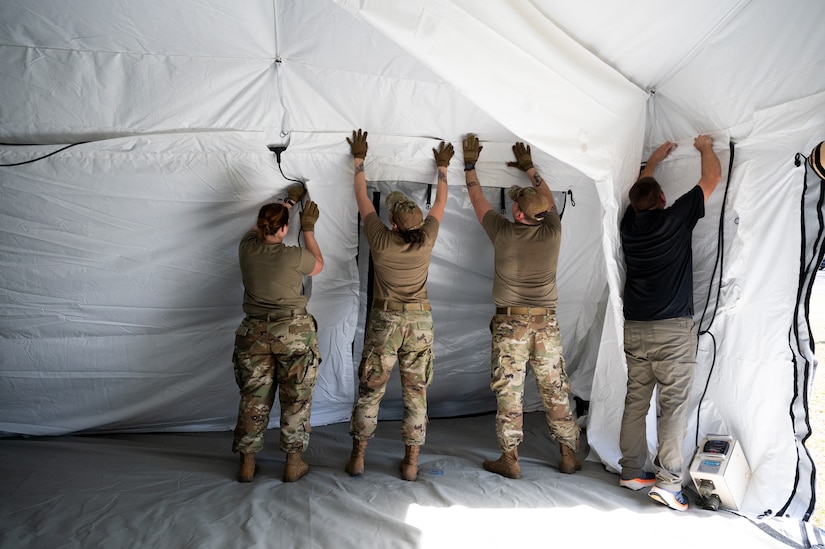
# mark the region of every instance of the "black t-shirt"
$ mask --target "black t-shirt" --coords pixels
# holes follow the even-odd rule
[[[702,189],[698,185],[680,197],[670,208],[637,212],[629,205],[621,222],[620,229],[627,269],[624,293],[624,315],[627,320],[639,320],[644,321],[693,316],[692,231],[699,219],[704,216],[704,197]]]

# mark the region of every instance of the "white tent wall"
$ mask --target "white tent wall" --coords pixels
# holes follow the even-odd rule
[[[3,170],[3,313],[2,317],[3,395],[2,431],[26,434],[56,434],[86,430],[127,430],[227,428],[232,412],[231,342],[215,335],[234,331],[242,289],[238,287],[237,237],[252,225],[258,206],[288,183],[276,176],[274,156],[246,134],[217,133],[113,139],[73,148],[42,162]],[[43,148],[26,147],[4,152],[4,161],[40,155]]]
[[[237,404],[231,369],[232,334],[242,312],[236,243],[263,203],[281,194],[287,183],[267,145],[286,144],[281,166],[286,177],[304,180],[322,212],[317,233],[326,261],[325,271],[311,282],[310,310],[317,316],[324,360],[314,402],[313,423],[345,422],[354,397],[359,310],[358,231],[345,136],[356,127],[370,131],[369,181],[431,183],[434,173],[430,149],[443,138],[459,148],[465,133],[477,132],[485,145],[478,171],[484,185],[519,184],[519,174],[503,167],[511,143],[519,138],[532,144],[537,163],[555,191],[572,190],[576,206],[567,205],[559,277],[559,317],[575,394],[592,402],[587,431],[594,453],[609,469],[617,467],[617,423],[624,395],[621,319],[622,264],[617,225],[641,157],[665,139],[678,139],[684,156],[661,167],[676,189],[698,179],[698,157],[690,157],[692,136],[702,132],[729,135],[737,146],[724,221],[726,254],[721,303],[712,328],[717,344],[714,371],[706,336],[700,343],[694,410],[709,376],[698,432],[727,431],[741,438],[754,473],[744,511],[755,516],[766,511],[806,520],[813,506],[813,466],[803,443],[807,430],[806,398],[815,363],[796,360],[788,345],[798,293],[802,170],[791,159],[825,138],[825,75],[820,28],[825,9],[819,0],[804,0],[789,8],[769,0],[685,3],[665,9],[648,0],[625,12],[603,0],[559,6],[549,0],[490,2],[463,0],[328,0],[225,2],[21,1],[0,3],[0,70],[4,76],[0,143],[1,164],[32,159],[58,148],[29,146],[91,141],[32,164],[0,168],[1,329],[0,431],[31,435],[105,431],[231,429]],[[437,379],[430,392],[431,410],[448,415],[491,409],[487,380],[489,299],[479,286],[489,283],[490,249],[465,197],[459,152],[449,173],[451,195],[430,274],[436,324]],[[707,294],[721,205],[721,184],[696,235],[697,310]],[[684,448],[686,460],[694,449],[695,418]],[[388,399],[384,414],[393,418],[401,404]],[[793,199],[776,201],[777,189],[787,190]]]

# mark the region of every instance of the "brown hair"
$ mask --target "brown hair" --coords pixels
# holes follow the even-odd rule
[[[401,235],[405,243],[410,244],[423,245],[425,241],[425,236],[422,230],[424,223],[423,215],[417,204],[408,198],[401,191],[393,191],[387,196],[386,201],[390,215],[398,233]]]
[[[651,177],[643,177],[636,182],[631,188],[628,194],[631,206],[638,212],[652,209],[658,204],[662,191],[661,187],[655,178]]]
[[[259,211],[256,225],[260,238],[264,238],[268,236],[274,235],[284,226],[288,224],[289,210],[282,203],[271,203],[263,206]]]
[[[406,244],[412,244],[423,245],[425,241],[425,236],[423,230],[419,228],[420,229],[404,230],[399,230],[397,231],[401,236]]]

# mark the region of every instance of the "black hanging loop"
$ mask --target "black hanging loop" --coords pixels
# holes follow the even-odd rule
[[[431,208],[432,185],[433,184],[428,184],[427,188],[426,203],[426,208],[429,209]]]
[[[502,186],[500,189],[500,211],[502,215],[506,214],[505,192],[505,190]]]

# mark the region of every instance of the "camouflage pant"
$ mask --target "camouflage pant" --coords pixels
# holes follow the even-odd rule
[[[236,332],[235,349],[233,360],[235,377],[241,396],[236,427],[234,433],[233,452],[256,453],[262,449],[264,434],[269,422],[270,413],[276,391],[278,392],[281,411],[280,424],[280,449],[287,453],[306,450],[309,437],[312,396],[320,361],[315,320],[310,314],[270,321],[245,319]]]
[[[359,397],[353,409],[350,430],[350,435],[359,440],[366,440],[372,437],[376,428],[380,401],[384,395],[389,377],[397,358],[400,372],[404,410],[402,426],[402,435],[405,445],[423,445],[426,436],[427,416],[426,390],[432,380],[434,356],[432,351],[433,335],[432,317],[430,311],[397,311],[372,309],[366,328],[363,354],[359,369]]]
[[[528,362],[532,369],[545,410],[546,420],[552,437],[571,448],[578,449],[579,430],[571,411],[569,401],[569,380],[565,370],[559,329],[555,315],[542,316],[512,315],[494,315],[490,325],[492,335],[491,388],[496,395],[497,403],[496,428],[499,445],[502,452],[507,452],[518,446],[523,439],[523,402],[524,384]]]

